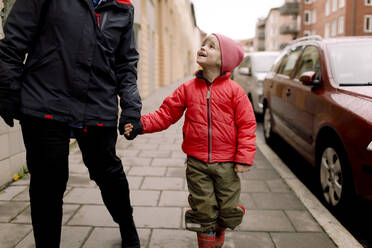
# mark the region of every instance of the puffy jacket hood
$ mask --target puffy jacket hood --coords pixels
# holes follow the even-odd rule
[[[244,55],[244,50],[242,46],[237,42],[223,35],[219,34],[213,33],[217,38],[219,42],[221,51],[221,58],[222,62],[221,69],[221,73],[230,72],[237,66],[242,62]]]

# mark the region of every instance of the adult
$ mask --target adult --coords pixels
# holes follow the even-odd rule
[[[91,179],[99,186],[104,202],[115,222],[119,224],[123,247],[141,247],[133,219],[127,179],[120,159],[116,156],[115,147],[117,139],[118,95],[122,111],[119,122],[119,130],[122,135],[126,123],[135,123],[135,130],[128,139],[133,139],[141,131],[140,114],[142,106],[136,83],[138,55],[135,46],[133,27],[134,8],[129,0],[17,0],[7,19],[4,28],[5,38],[0,41],[0,115],[8,125],[13,126],[13,119],[20,119],[26,151],[27,166],[30,172],[30,192],[31,214],[36,247],[41,248],[46,247],[50,248],[59,247],[61,232],[63,197],[68,179],[68,165],[69,143],[71,132],[76,138]]]

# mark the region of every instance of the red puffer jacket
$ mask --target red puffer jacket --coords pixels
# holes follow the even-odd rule
[[[198,71],[197,77],[181,85],[169,96],[164,101],[159,110],[141,117],[143,128],[143,133],[150,133],[160,131],[165,129],[179,120],[182,116],[186,108],[185,122],[183,128],[183,140],[182,149],[188,155],[208,163],[233,161],[239,163],[252,165],[256,149],[255,146],[255,138],[256,120],[249,100],[243,89],[236,83],[229,78],[230,73],[228,72],[220,76],[211,84],[202,77],[202,71]]]

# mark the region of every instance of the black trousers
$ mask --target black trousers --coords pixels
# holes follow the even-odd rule
[[[41,248],[58,248],[60,243],[62,216],[63,197],[68,179],[69,170],[68,166],[69,142],[71,129],[68,124],[55,121],[27,116],[22,116],[21,122],[23,137],[26,149],[26,156],[27,164],[30,174],[30,192],[31,215],[36,247]],[[115,222],[122,226],[132,221],[132,208],[130,202],[128,182],[120,159],[116,155],[115,147],[117,139],[117,132],[116,127],[87,127],[87,130],[79,129],[74,129],[74,133],[83,156],[83,160],[89,171],[90,178],[99,186],[105,204]]]

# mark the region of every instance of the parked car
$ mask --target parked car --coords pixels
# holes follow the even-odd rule
[[[334,210],[341,210],[351,202],[356,194],[371,201],[372,199],[372,37],[344,37],[328,39],[323,39],[317,35],[300,39],[293,42],[286,47],[267,76],[264,83],[264,137],[269,144],[275,141],[275,133],[280,136],[291,145],[313,165],[319,170],[318,180],[322,195],[328,207]]]
[[[246,54],[246,55],[239,67],[236,68],[233,73],[233,79],[240,85],[241,85],[246,92],[252,104],[255,113],[262,114],[263,112],[263,82],[266,75],[270,70],[275,60],[279,54],[279,52],[273,52],[254,52]]]

